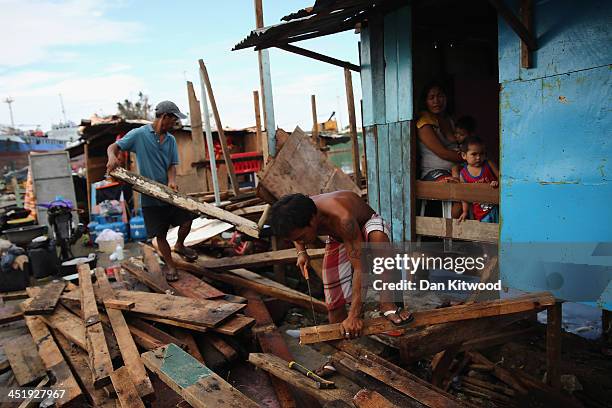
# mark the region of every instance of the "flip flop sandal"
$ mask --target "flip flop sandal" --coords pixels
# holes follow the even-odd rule
[[[401,313],[404,309],[403,307],[399,307],[395,310],[389,310],[384,312],[383,315],[388,320],[397,326],[402,326],[411,322],[415,319],[411,312],[409,316],[409,317],[400,321],[401,322],[396,322],[388,318],[391,315],[396,314],[401,320]]]
[[[196,251],[190,248],[185,247],[179,250],[175,249],[174,248],[174,252],[175,252],[185,259],[186,261],[190,262],[194,262],[198,259],[198,255]]]

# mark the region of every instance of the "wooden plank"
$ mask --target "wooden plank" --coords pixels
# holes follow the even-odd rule
[[[347,391],[339,388],[333,389],[318,389],[313,381],[302,374],[289,368],[286,361],[272,354],[266,353],[250,353],[248,361],[252,364],[266,371],[272,375],[284,381],[304,393],[314,398],[322,404],[328,403],[337,400],[341,400],[348,401],[352,400],[353,395]]]
[[[250,255],[236,256],[220,258],[211,258],[201,262],[207,269],[224,269],[222,270],[241,268],[246,268],[296,262],[297,256],[295,249],[287,249],[283,250],[264,252]],[[322,258],[325,253],[325,249],[309,249],[308,254],[311,259],[315,259]]]
[[[337,348],[342,351],[335,358],[343,356],[350,359],[355,369],[365,373],[379,380],[403,394],[417,401],[426,406],[435,407],[457,407],[464,406],[463,403],[454,396],[440,389],[411,373],[407,371],[359,345],[354,342],[343,341],[336,344]]]
[[[519,19],[504,1],[500,0],[488,0],[497,10],[500,15],[513,30],[527,46],[530,50],[535,51],[538,47],[536,38],[523,22]]]
[[[217,106],[208,72],[203,60],[199,59],[199,64],[201,76],[205,84],[214,119],[215,119],[218,137],[222,150],[223,155],[228,172],[234,194],[237,197],[240,193],[239,186],[237,181],[234,167],[227,144],[227,142],[220,116]]]
[[[55,379],[55,383],[50,388],[64,393],[63,395],[56,403],[58,407],[82,407],[84,397],[77,382],[57,345],[48,329],[40,317],[36,316],[25,316],[26,324],[38,348],[38,352],[45,366],[46,370],[52,374]]]
[[[186,330],[176,327],[171,329],[171,334],[185,344],[185,346],[183,349],[203,364],[206,364],[203,356],[192,334]]]
[[[376,125],[369,127],[364,127],[364,138],[366,145],[366,162],[368,163],[367,168],[367,181],[368,203],[374,210],[375,212],[380,213],[379,175],[378,170],[378,157],[377,153],[378,147],[378,133]]]
[[[187,347],[184,342],[160,329],[136,317],[127,317],[126,320],[127,321],[132,335],[137,343],[147,350],[154,350],[153,346],[157,345],[157,348],[173,343],[182,348]]]
[[[30,397],[23,400],[18,407],[19,408],[34,408],[40,406],[40,402],[35,400],[34,397]],[[34,390],[40,390],[47,386],[51,380],[45,375],[34,388]]]
[[[88,356],[80,347],[71,344],[66,337],[56,330],[53,330],[53,335],[67,362],[70,366],[75,377],[81,388],[85,393],[90,404],[96,407],[107,408],[115,408],[115,400],[110,397],[106,389],[95,389],[91,373],[88,363]]]
[[[134,307],[130,312],[149,317],[172,320],[189,324],[207,327],[211,328],[217,326],[230,319],[232,315],[244,308],[245,304],[232,303],[223,301],[211,300],[200,300],[183,297],[164,294],[134,291],[116,290],[115,297],[120,300],[131,301],[135,303]],[[78,296],[73,293],[67,293],[62,296],[62,300],[73,303],[78,300]]]
[[[267,138],[263,134],[261,126],[261,117],[259,96],[259,92],[254,89],[253,93],[254,111],[256,136],[258,145],[261,146],[261,150],[263,155],[263,164],[267,163],[268,157],[268,151]]]
[[[315,95],[311,95],[311,105],[312,123],[313,121],[312,128],[312,138],[314,143],[320,147],[322,146],[322,141],[320,137],[319,136],[319,124],[317,116],[316,103],[316,97]]]
[[[91,279],[90,269],[88,264],[80,264],[78,268],[82,318],[86,327],[86,346],[93,377],[93,383],[95,388],[100,388],[110,384],[110,375],[113,370],[113,366],[111,360],[103,329],[100,320]]]
[[[10,371],[11,369],[9,361],[5,359],[6,360],[1,361],[0,364],[0,374],[4,374],[6,372]]]
[[[495,223],[483,223],[476,220],[465,220],[461,222],[455,219],[448,219],[435,217],[415,216],[416,228],[416,233],[420,235],[469,240],[475,241],[497,243],[499,239],[499,224]]]
[[[495,189],[487,184],[444,183],[440,183],[429,181],[415,181],[416,197],[418,199],[449,201],[483,202],[486,203],[499,204],[499,189]]]
[[[1,292],[0,295],[0,299],[4,302],[6,302],[12,300],[16,300],[25,299],[29,297],[25,290],[20,290],[22,291]]]
[[[547,384],[558,390],[561,390],[560,372],[561,352],[562,320],[562,302],[558,302],[547,308],[546,348],[547,378]]]
[[[481,337],[477,337],[467,341],[461,345],[460,351],[466,351],[484,349],[493,347],[511,342],[526,336],[537,333],[538,329],[536,326],[522,329],[513,330],[492,334]]]
[[[195,299],[221,299],[226,296],[223,292],[193,275],[183,270],[178,270],[179,279],[178,281],[170,282],[170,286],[174,289],[177,295],[183,296]]]
[[[466,352],[469,356],[475,363],[484,365],[493,368],[492,374],[502,381],[509,385],[518,392],[523,395],[526,395],[528,391],[522,383],[508,370],[492,362],[485,357],[481,354],[475,351]]]
[[[111,299],[107,299],[105,300],[104,301],[104,305],[107,310],[110,309],[130,311],[134,308],[135,304],[133,301],[125,300]]]
[[[45,369],[43,363],[38,354],[37,348],[30,335],[24,335],[6,341],[3,345],[4,352],[17,382],[21,386],[25,386],[39,380],[45,376]]]
[[[145,406],[140,398],[134,383],[132,381],[131,372],[124,366],[112,372],[110,377],[114,388],[117,394],[118,399],[122,408],[144,408]]]
[[[258,405],[237,390],[212,371],[175,345],[171,344],[158,349],[142,354],[142,359],[147,368],[157,374],[162,381],[182,397],[195,408],[214,408],[218,407],[237,408],[257,407]]]
[[[192,263],[185,261],[177,255],[172,256],[178,268],[188,270],[198,276],[204,276],[210,279],[230,284],[237,287],[253,289],[261,294],[271,296],[297,305],[309,309],[311,308],[311,299],[308,295],[292,289],[277,282],[257,274],[246,269],[234,269],[220,273],[214,272],[207,269],[206,263],[210,258],[200,255],[198,259]],[[317,299],[312,299],[312,303],[316,311],[320,313],[327,313],[327,308],[324,302]]]
[[[249,300],[246,308],[245,313],[256,321],[256,326],[253,331],[263,352],[266,353],[271,353],[283,359],[288,362],[294,360],[285,341],[281,334],[276,327],[265,304],[257,293],[258,292],[248,289],[241,292]],[[276,396],[282,408],[292,408],[297,406],[296,402],[287,384],[278,378],[271,375],[270,378],[275,391]]]
[[[108,308],[109,301],[113,300],[114,296],[113,290],[108,280],[105,272],[103,268],[96,268],[95,273],[97,280],[98,295],[104,302],[107,307],[107,315],[119,346],[124,364],[130,375],[140,397],[152,397],[154,392],[152,385],[142,362],[137,348],[126,321],[121,311],[110,308]]]
[[[521,20],[524,25],[526,29],[529,33],[533,33],[533,0],[521,0],[520,5],[520,10]],[[533,65],[533,56],[531,51],[525,41],[521,41],[521,68],[531,68]]]
[[[153,290],[159,293],[163,293],[174,294],[174,290],[167,282],[161,271],[159,264],[156,264],[156,269],[152,270],[150,265],[146,263],[150,260],[145,256],[145,264],[147,268],[146,270],[140,265],[137,264],[130,259],[121,263],[122,268],[128,272],[138,280]],[[157,259],[155,255],[154,262],[157,263]],[[146,246],[142,245],[143,251]],[[154,265],[152,260],[150,263]]]
[[[391,201],[393,204],[391,211],[391,219],[390,217],[392,236],[394,242],[403,242],[404,220],[407,216],[404,213],[404,190],[403,171],[394,168],[390,173],[390,184]],[[395,167],[394,163],[403,163],[404,160],[410,160],[403,157],[402,134],[402,128],[400,123],[392,123],[388,125],[389,129],[389,143],[390,147],[389,152],[391,165]]]
[[[0,325],[6,324],[23,319],[24,313],[20,310],[17,309],[13,306],[4,306],[0,308]]]
[[[200,109],[200,105],[195,93],[193,82],[187,81],[187,89],[190,117],[192,147],[194,152],[193,161],[196,162],[202,161],[206,159],[204,135],[202,120],[202,114]],[[203,97],[207,97],[204,94]]]
[[[230,346],[230,345],[221,338],[213,334],[207,334],[205,338],[209,343],[211,345],[220,353],[221,353],[228,362],[232,362],[238,358],[238,354],[235,349]]]
[[[349,176],[328,161],[327,157],[323,154],[313,140],[309,137],[298,127],[294,131],[285,143],[275,159],[269,163],[259,175],[258,191],[265,190],[275,201],[285,195],[299,192],[308,195],[313,195],[340,190],[348,190],[360,194],[360,189]]]
[[[415,189],[414,187],[416,167],[416,151],[415,147],[416,143],[413,131],[414,126],[412,121],[401,121],[401,128],[402,163],[401,170],[403,174],[403,208],[404,218],[403,241],[407,242],[415,239]],[[410,68],[406,74],[410,80],[408,83],[403,85],[400,94],[403,101],[400,106],[400,115],[402,115],[402,109],[405,109],[407,105],[411,105],[408,115],[412,116],[412,71]],[[403,51],[410,54],[411,46],[400,47],[400,55]],[[404,62],[404,65],[408,65],[411,69],[411,56],[407,55],[408,61]],[[408,87],[410,92],[406,95],[402,95],[402,91],[405,93]],[[404,36],[409,35],[410,31],[404,32]],[[409,14],[410,8],[406,7]],[[407,50],[402,49],[407,47]]]
[[[117,168],[111,174],[113,177],[132,185],[134,189],[142,193],[175,206],[194,213],[198,213],[227,222],[235,226],[237,230],[255,238],[259,238],[259,231],[256,223],[210,204],[197,201],[187,195],[171,190],[169,187],[128,171],[122,168]]]
[[[478,303],[460,305],[437,309],[414,312],[414,320],[404,327],[415,327],[494,316],[524,312],[554,304],[554,296],[547,292],[540,292],[512,299],[495,300]],[[303,328],[300,331],[300,344],[310,344],[325,341],[342,339],[343,336],[340,323]],[[397,326],[384,317],[365,320],[362,335],[377,334],[397,330]]]
[[[218,326],[212,329],[212,331],[222,334],[232,336],[236,335],[247,329],[251,327],[255,324],[255,319],[240,314],[236,314],[229,319],[225,322]],[[247,306],[248,309],[248,303]]]
[[[50,314],[52,313],[59,300],[61,294],[66,286],[66,282],[62,280],[55,280],[42,287],[42,289],[38,295],[33,298],[28,307],[24,312],[27,315]]]
[[[398,407],[397,405],[393,404],[379,393],[378,392],[366,389],[361,389],[352,399],[353,403],[359,408],[391,408]]]
[[[378,179],[380,211],[379,213],[384,220],[391,221],[392,219],[392,210],[393,208],[391,194],[391,164],[390,157],[389,134],[389,125],[383,124],[377,125],[378,149]]]
[[[432,376],[431,383],[438,387],[442,387],[444,381],[447,377],[451,366],[460,349],[460,345],[453,345],[447,349],[438,353],[432,361]]]
[[[331,57],[309,50],[289,44],[284,44],[282,45],[277,45],[276,47],[284,50],[290,52],[310,58],[344,68],[346,70],[351,70],[357,72],[361,70],[359,66],[346,61],[344,61]]]

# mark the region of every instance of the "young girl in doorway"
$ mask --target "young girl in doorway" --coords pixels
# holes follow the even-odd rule
[[[485,159],[486,158],[484,142],[476,136],[472,136],[467,138],[461,146],[461,154],[464,161],[466,162],[460,172],[460,181],[463,183],[488,183],[494,188],[498,188],[499,173],[497,165]],[[497,223],[499,218],[498,206],[493,204],[483,203],[472,203],[472,212],[475,219],[481,222]],[[458,221],[462,221],[468,218],[469,208],[469,204],[463,200],[462,205],[462,213]]]

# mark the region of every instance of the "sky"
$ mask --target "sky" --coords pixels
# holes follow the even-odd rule
[[[192,81],[200,99],[198,59],[202,58],[206,64],[224,127],[238,128],[255,125],[252,90],[259,90],[257,54],[252,49],[231,51],[232,47],[245,37],[255,25],[253,0],[184,0],[175,2],[124,0],[0,0],[0,99],[13,98],[13,112],[15,123],[29,129],[38,125],[44,130],[63,120],[59,94],[63,99],[67,119],[78,123],[94,114],[107,115],[116,113],[117,102],[126,99],[136,100],[140,90],[147,95],[153,105],[162,100],[174,100],[181,110],[188,113],[186,81]],[[346,126],[348,117],[342,68],[276,49],[270,49],[270,58],[276,125],[290,131],[298,125],[309,130],[312,126],[310,95],[316,95],[318,119],[322,123],[336,110],[341,126]],[[343,60],[358,63],[358,36],[352,31],[296,43],[300,46]],[[263,0],[264,25],[278,24],[282,16],[313,4],[315,0]],[[0,107],[0,124],[10,124],[8,104],[2,103]],[[361,98],[359,76],[353,73],[353,82],[356,102]]]

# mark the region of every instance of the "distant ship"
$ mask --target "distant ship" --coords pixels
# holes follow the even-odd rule
[[[48,136],[41,129],[29,130],[23,130],[0,125],[0,170],[11,170],[23,168],[28,165],[29,160],[28,158],[29,152],[40,152],[66,149],[66,143],[72,140],[71,132],[62,128],[64,134],[52,133],[55,129],[49,132],[53,137]],[[78,133],[74,138],[78,138]],[[72,126],[77,130],[76,126]]]

